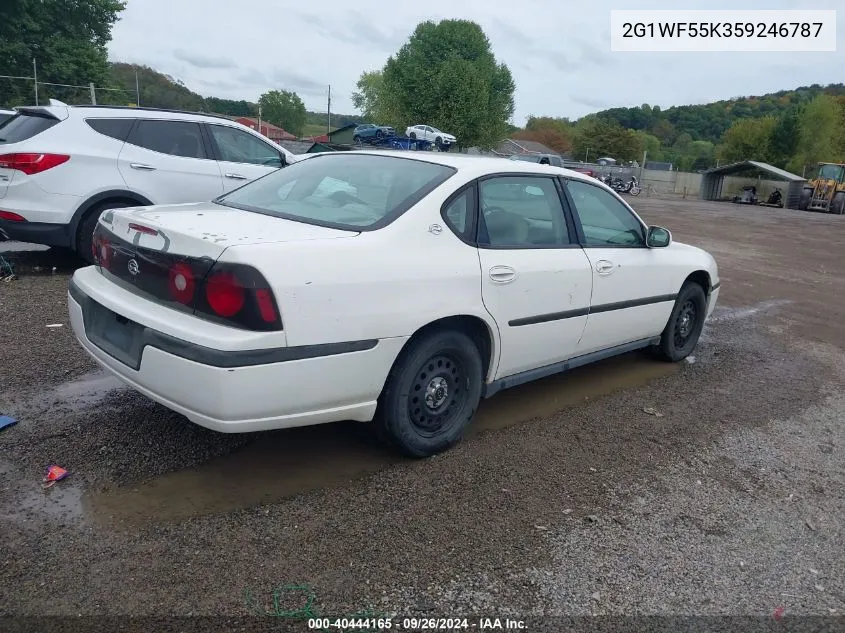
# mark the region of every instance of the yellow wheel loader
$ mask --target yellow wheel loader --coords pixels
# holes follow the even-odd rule
[[[845,164],[829,163],[819,163],[817,173],[812,178],[808,180],[803,189],[799,204],[799,209],[804,210],[827,212],[842,215],[845,211]]]

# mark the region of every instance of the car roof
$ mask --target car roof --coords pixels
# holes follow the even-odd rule
[[[238,123],[224,116],[208,113],[200,113],[173,109],[153,108],[138,106],[115,106],[50,104],[50,105],[28,107],[29,111],[36,108],[48,111],[66,111],[69,115],[78,114],[85,116],[105,116],[111,118],[137,118],[139,113],[143,113],[144,118],[157,118],[174,120],[195,120],[200,119],[218,122],[226,122],[232,124]]]
[[[438,164],[450,167],[463,172],[470,172],[476,176],[497,173],[518,173],[556,175],[565,175],[574,179],[591,182],[595,180],[583,173],[565,168],[524,161],[513,161],[503,157],[468,155],[448,152],[406,151],[374,150],[354,150],[335,153],[324,153],[323,156],[340,155],[344,156],[355,155],[382,156],[399,159],[407,159]]]

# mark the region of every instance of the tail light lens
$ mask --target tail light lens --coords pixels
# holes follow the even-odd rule
[[[188,305],[192,303],[195,295],[196,283],[193,270],[189,265],[183,262],[178,262],[169,270],[168,290],[171,298],[176,301],[184,305]]]
[[[20,171],[28,175],[32,175],[40,173],[62,164],[66,162],[70,159],[70,155],[40,153],[14,153],[0,155],[0,168],[5,168]]]
[[[108,270],[111,268],[112,256],[112,246],[105,234],[95,230],[92,241],[92,255],[94,263]]]
[[[251,330],[270,331],[283,329],[280,314],[273,293],[262,274],[250,266],[238,264],[225,264],[217,262],[211,269],[202,284],[196,298],[195,314],[233,326]]]
[[[26,222],[27,220],[22,216],[16,213],[11,212],[7,211],[0,211],[0,220],[3,220],[17,222]]]

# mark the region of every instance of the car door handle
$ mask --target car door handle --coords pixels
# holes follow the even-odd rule
[[[234,173],[227,173],[226,172],[225,177],[233,179],[244,180],[248,180],[248,178],[249,177]]]
[[[610,261],[606,260],[598,260],[596,264],[595,268],[598,274],[603,275],[608,275],[612,273],[618,267]]]
[[[494,266],[489,271],[489,275],[492,281],[496,283],[508,283],[516,279],[518,273],[513,268],[506,266]]]
[[[138,163],[130,163],[131,168],[139,170],[152,171],[156,169],[154,166],[146,164]]]

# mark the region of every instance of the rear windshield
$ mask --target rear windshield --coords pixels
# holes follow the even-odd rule
[[[335,228],[374,229],[388,224],[452,175],[456,169],[447,166],[401,157],[353,154],[327,154],[299,162],[261,178],[217,199],[217,204]]]
[[[21,142],[29,139],[58,123],[59,121],[51,116],[24,112],[15,115],[0,124],[0,144],[5,144]]]

